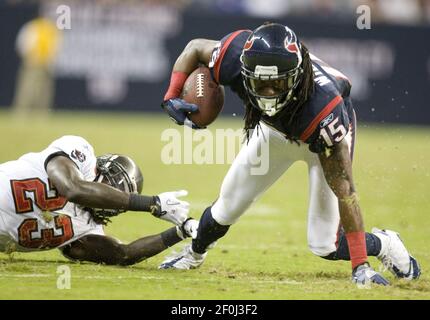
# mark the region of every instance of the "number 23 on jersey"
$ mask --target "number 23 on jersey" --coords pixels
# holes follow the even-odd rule
[[[49,211],[53,211],[61,209],[66,205],[67,199],[58,195],[54,187],[49,182],[49,189],[45,183],[37,177],[23,180],[11,180],[11,188],[15,206],[15,210],[17,214],[22,214],[34,212],[34,203],[42,212]],[[24,247],[36,249],[47,249],[56,247],[69,240],[74,236],[71,218],[66,215],[58,215],[53,218],[55,228],[40,229],[40,236],[35,235],[39,229],[39,224],[37,218],[30,218],[23,220],[18,229],[19,244]],[[33,194],[33,199],[29,198],[29,194]],[[49,197],[48,191],[54,195]]]

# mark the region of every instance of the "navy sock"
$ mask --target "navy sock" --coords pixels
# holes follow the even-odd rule
[[[192,242],[192,248],[194,252],[202,254],[202,253],[206,252],[207,247],[212,243],[222,237],[226,234],[230,226],[225,226],[221,225],[214,220],[211,213],[211,207],[208,207],[204,212],[200,220],[199,225],[197,237]]]
[[[349,251],[347,240],[344,233],[342,233],[339,238],[337,251],[323,258],[331,260],[350,260],[350,256]],[[375,235],[371,233],[366,232],[365,236],[366,240],[367,256],[376,256],[380,253],[381,247],[381,242],[379,238]]]

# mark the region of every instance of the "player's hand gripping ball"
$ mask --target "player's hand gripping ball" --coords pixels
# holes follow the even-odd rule
[[[222,110],[224,103],[224,88],[222,85],[218,85],[211,77],[210,70],[206,67],[199,67],[189,75],[185,83],[180,98],[189,103],[194,104],[198,106],[198,110],[188,114],[189,119],[195,124],[200,127],[206,127],[214,121]]]

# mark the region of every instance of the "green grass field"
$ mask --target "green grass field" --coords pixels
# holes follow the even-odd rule
[[[113,267],[69,262],[56,250],[37,253],[15,253],[11,255],[0,253],[0,299],[285,299],[430,299],[430,249],[430,128],[371,125],[359,127],[354,164],[354,173],[367,230],[374,226],[398,231],[409,249],[421,264],[423,273],[420,279],[414,282],[399,281],[386,271],[385,275],[393,282],[391,287],[374,287],[370,290],[360,290],[350,283],[350,263],[343,261],[327,261],[315,256],[308,250],[306,238],[307,213],[307,172],[304,163],[297,163],[251,208],[209,254],[201,269],[187,271],[157,270],[157,266],[171,250],[131,267]],[[144,193],[155,194],[164,191],[184,188],[191,192],[187,198],[192,204],[191,215],[198,218],[202,212],[216,197],[228,165],[164,165],[160,160],[161,150],[165,143],[160,140],[161,132],[174,124],[166,117],[159,115],[96,114],[92,113],[59,114],[46,119],[14,119],[4,112],[0,116],[0,162],[14,159],[24,153],[43,149],[54,139],[65,134],[81,135],[91,142],[98,154],[113,152],[128,154],[141,166],[145,178]],[[106,231],[125,242],[162,231],[171,225],[147,214],[129,212],[115,218]],[[68,264],[72,273],[70,290],[57,290],[57,266]],[[241,119],[220,119],[210,128],[241,127]],[[378,270],[379,262],[372,257],[371,264]],[[179,251],[184,243],[180,243],[173,248]]]

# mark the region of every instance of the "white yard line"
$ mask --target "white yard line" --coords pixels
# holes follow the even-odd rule
[[[130,279],[145,280],[170,280],[166,277],[148,276],[108,276],[90,276],[72,275],[72,279],[101,280],[126,280]],[[3,279],[8,278],[56,278],[59,277],[55,274],[14,274],[0,273],[0,277]],[[304,283],[298,281],[285,279],[281,280],[266,280],[262,279],[258,280],[256,279],[251,282],[259,284],[278,284],[299,285]],[[202,283],[207,282],[219,282],[221,278],[217,277],[212,279],[208,278],[184,278],[180,281],[193,282],[197,281]],[[238,278],[231,279],[229,277],[230,281],[239,282],[244,282],[249,283],[249,278],[237,279]]]
[[[44,274],[14,274],[0,273],[0,277],[2,278],[6,277],[13,278],[43,278],[54,277],[54,275]]]

